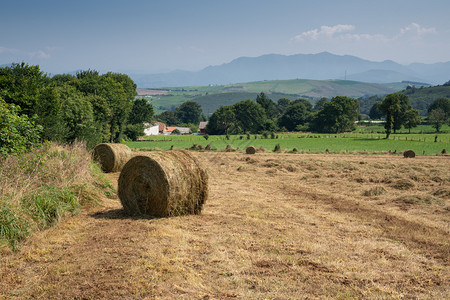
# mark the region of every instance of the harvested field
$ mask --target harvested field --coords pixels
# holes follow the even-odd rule
[[[417,298],[444,299],[450,294],[449,244],[450,204],[449,157],[417,157],[413,159],[389,156],[288,154],[258,153],[251,156],[235,152],[225,153],[203,152],[193,154],[207,170],[209,175],[209,196],[201,214],[167,218],[136,218],[125,215],[118,200],[104,200],[103,207],[89,210],[67,219],[55,227],[35,235],[16,254],[3,249],[0,270],[0,298],[90,298],[127,299],[146,298],[169,299],[248,299],[349,298]],[[109,173],[108,177],[117,185],[118,173]]]

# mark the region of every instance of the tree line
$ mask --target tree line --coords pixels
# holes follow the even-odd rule
[[[45,140],[53,141],[61,143],[70,143],[76,140],[84,140],[90,148],[101,142],[118,142],[127,136],[142,135],[143,131],[143,122],[151,121],[153,114],[153,107],[144,99],[135,99],[136,93],[136,84],[126,74],[114,73],[99,74],[96,70],[79,71],[75,75],[67,74],[59,74],[52,77],[42,72],[38,66],[31,66],[25,63],[15,64],[0,68],[0,105],[1,119],[0,150],[4,154],[22,152],[33,145]]]

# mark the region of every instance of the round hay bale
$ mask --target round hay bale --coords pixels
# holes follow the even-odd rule
[[[412,150],[408,150],[404,152],[403,155],[406,158],[414,158],[416,156],[414,151]]]
[[[249,145],[246,149],[246,154],[254,154],[256,153],[256,149],[255,147],[250,145],[250,147]]]
[[[96,146],[93,151],[93,159],[99,163],[100,163],[102,170],[107,173],[112,172],[119,172],[132,156],[131,149],[127,146],[123,144],[102,143]]]
[[[210,149],[211,151],[211,146],[212,145],[208,144],[207,145],[205,148],[205,150],[209,151]]]
[[[260,146],[257,151],[260,152],[264,153],[266,150],[263,146]]]
[[[298,153],[299,151],[295,146],[292,151],[294,153]]]
[[[129,160],[122,170],[118,182],[118,192],[120,200],[126,212],[132,215],[148,215],[160,217],[193,214],[199,214],[208,195],[208,177],[206,172],[188,150],[174,150],[156,153],[152,153],[151,156],[136,156]]]
[[[225,149],[226,152],[232,152],[233,150],[232,146],[228,144]]]

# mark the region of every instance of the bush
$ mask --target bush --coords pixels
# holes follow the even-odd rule
[[[0,156],[15,155],[27,152],[33,147],[39,145],[40,139],[40,135],[42,132],[42,126],[35,124],[35,119],[30,119],[25,115],[19,116],[19,107],[11,104],[7,104],[0,98]]]

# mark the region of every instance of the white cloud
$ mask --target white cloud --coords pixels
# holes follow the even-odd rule
[[[406,37],[413,39],[419,39],[427,35],[433,35],[437,34],[437,30],[434,28],[426,28],[416,23],[412,23],[404,28],[400,28],[398,36],[388,37],[380,33],[375,34],[361,33],[352,33],[357,28],[353,25],[346,25],[340,24],[333,26],[326,26],[324,25],[318,28],[306,31],[292,38],[291,41],[299,42],[310,41],[338,41],[342,40],[347,41],[356,41],[354,42],[363,41],[390,42]]]
[[[432,27],[430,28],[426,28],[416,23],[411,23],[410,25],[400,29],[400,36],[411,34],[419,38],[426,35],[433,35],[437,34],[437,33],[436,29]]]
[[[29,53],[29,55],[31,58],[48,59],[52,56],[50,54],[45,52],[41,50],[37,50],[37,51]]]
[[[19,50],[11,48],[4,47],[0,46],[0,54],[8,53],[11,54],[18,53],[19,51]]]
[[[338,24],[339,25],[331,26],[321,26],[320,29],[315,29],[301,33],[301,34],[296,36],[292,38],[292,40],[297,41],[313,40],[317,40],[323,37],[329,38],[333,38],[336,34],[346,32],[352,31],[356,28],[352,25],[348,25]]]

